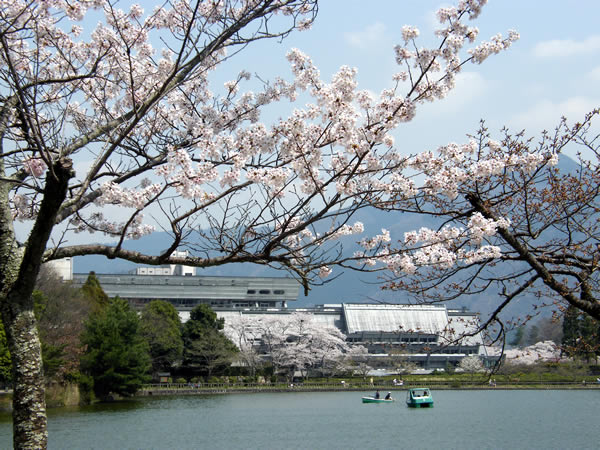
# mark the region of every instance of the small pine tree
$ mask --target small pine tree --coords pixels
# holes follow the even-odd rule
[[[102,288],[100,283],[94,272],[90,272],[86,281],[82,287],[81,286],[81,291],[87,298],[91,300],[94,305],[95,309],[102,309],[108,306],[109,302],[109,298]]]
[[[149,344],[153,373],[169,370],[176,361],[181,360],[183,352],[182,325],[177,311],[173,305],[165,301],[159,300],[152,300],[144,309],[141,314],[140,325],[140,330],[142,335]]]
[[[563,319],[563,327],[562,350],[569,356],[573,356],[576,352],[577,343],[580,336],[579,311],[574,305],[569,305],[565,312]]]
[[[513,337],[509,343],[509,345],[514,346],[512,347],[517,347],[521,345],[524,339],[525,331],[525,326],[521,326],[516,329]]]
[[[224,320],[218,318],[215,312],[208,305],[202,304],[194,308],[190,314],[190,319],[183,325],[184,357],[184,366],[189,372],[209,377],[215,372],[228,367],[239,350],[221,331],[224,327]]]
[[[82,338],[82,344],[86,346],[85,352],[81,359],[81,368],[83,373],[92,377],[94,385],[94,392],[98,398],[106,398],[112,393],[127,396],[134,394],[142,384],[149,380],[148,372],[151,366],[148,345],[140,333],[140,323],[137,313],[130,309],[128,302],[117,297],[110,301],[105,309],[92,313],[85,324],[85,328]]]

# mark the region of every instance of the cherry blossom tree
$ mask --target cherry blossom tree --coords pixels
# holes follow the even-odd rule
[[[324,82],[308,56],[293,48],[288,55],[293,79],[274,79],[254,93],[246,89],[250,73],[233,74],[223,88],[211,86],[210,75],[219,69],[220,63],[259,39],[283,38],[295,29],[308,29],[317,11],[316,0],[261,0],[169,1],[147,13],[137,4],[122,6],[109,0],[83,0],[79,2],[2,0],[0,11],[0,291],[2,314],[14,366],[14,447],[46,447],[46,420],[40,354],[31,293],[42,262],[92,253],[147,264],[181,264],[204,267],[235,263],[257,263],[290,271],[307,289],[342,263],[371,264],[364,254],[343,262],[338,240],[344,236],[362,234],[365,227],[351,219],[357,211],[395,199],[413,197],[418,191],[411,167],[436,163],[430,154],[409,157],[396,150],[391,131],[413,118],[420,104],[442,98],[453,88],[456,75],[466,63],[480,64],[490,55],[506,49],[519,36],[514,32],[476,44],[478,30],[465,22],[478,16],[486,0],[460,0],[457,6],[439,9],[439,46],[431,49],[419,47],[416,27],[402,27],[403,42],[395,48],[399,71],[379,97],[357,87],[355,69],[343,66],[329,82]],[[124,242],[151,232],[160,227],[172,236],[161,255],[151,255],[125,250]],[[262,107],[281,100],[294,100],[301,95],[309,103],[270,125],[260,121]],[[74,232],[109,235],[116,244],[75,244]],[[390,240],[387,231],[360,241],[367,252],[376,249]],[[31,230],[24,244],[16,240],[15,222],[24,220]],[[190,257],[172,256],[175,248],[186,248]],[[94,29],[83,29],[90,19],[98,24]]]
[[[306,378],[310,370],[319,371],[323,374],[339,361],[348,350],[344,334],[335,327],[318,322],[312,314],[294,313],[289,316],[288,334],[285,340],[285,344],[274,350],[276,357],[282,366],[289,368],[292,375],[295,370],[300,371]]]
[[[387,287],[412,293],[422,301],[436,303],[470,295],[487,295],[498,299],[496,306],[476,332],[491,325],[501,325],[497,329],[502,337],[506,326],[500,314],[507,305],[527,294],[536,300],[534,308],[549,306],[560,315],[568,305],[597,319],[600,315],[599,281],[600,241],[600,156],[597,129],[593,125],[600,111],[595,109],[571,127],[564,118],[552,133],[545,132],[538,140],[527,138],[524,132],[512,134],[505,128],[499,140],[494,140],[483,123],[470,142],[470,150],[453,143],[438,149],[437,158],[418,163],[421,170],[429,177],[423,190],[409,201],[400,198],[389,205],[389,209],[431,217],[438,220],[439,229],[423,229],[406,233],[404,239],[384,249],[389,255]],[[577,149],[582,153],[567,171],[556,165],[565,148]]]
[[[471,381],[473,378],[473,374],[484,371],[483,364],[480,358],[474,355],[465,357],[461,360],[458,366],[461,370],[467,373],[471,374]]]
[[[361,345],[353,345],[345,355],[344,362],[348,370],[359,374],[365,379],[370,371],[373,370],[373,367],[369,365],[369,355],[368,350],[365,346]]]
[[[244,361],[250,367],[257,367],[257,355],[264,361],[269,360],[273,366],[275,372],[286,371],[291,377],[296,370],[302,372],[303,376],[307,376],[309,370],[315,370],[324,373],[334,370],[337,364],[349,350],[345,336],[340,330],[335,327],[326,325],[315,320],[314,315],[296,312],[289,315],[263,316],[256,317],[249,315],[236,317],[225,321],[225,334],[240,348]]]
[[[225,320],[224,331],[225,335],[236,345],[239,350],[238,358],[244,365],[250,369],[252,375],[255,375],[257,369],[263,366],[264,362],[257,348],[261,337],[259,329],[260,323],[255,317],[239,315],[241,316],[229,317]]]

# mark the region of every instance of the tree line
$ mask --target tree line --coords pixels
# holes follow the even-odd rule
[[[94,273],[90,273],[80,290],[62,282],[51,270],[43,270],[34,293],[35,310],[42,347],[43,369],[46,383],[78,383],[83,402],[133,395],[142,385],[165,376],[172,381],[181,380],[187,382],[207,381],[216,376],[229,375],[249,377],[281,377],[291,380],[297,372],[306,377],[309,371],[326,377],[350,371],[370,371],[367,349],[361,346],[348,347],[344,334],[335,327],[321,324],[309,314],[295,313],[283,318],[276,316],[270,318],[232,317],[227,324],[207,304],[200,304],[191,311],[189,319],[183,323],[176,308],[165,300],[152,300],[140,311],[133,310],[126,299],[108,297]],[[3,328],[0,326],[0,384],[11,385],[11,360]]]
[[[588,314],[571,305],[563,309],[562,313],[547,317],[543,317],[523,323],[514,325],[507,340],[508,346],[521,348],[545,341],[551,341],[559,347],[562,356],[579,360],[587,363],[596,362],[600,353],[600,321]]]
[[[206,305],[199,305],[191,312],[190,319],[183,324],[173,304],[160,300],[154,300],[148,303],[141,312],[134,311],[127,301],[118,297],[108,298],[95,275],[91,272],[81,289],[74,289],[68,284],[64,284],[52,274],[44,271],[34,292],[35,309],[42,346],[43,369],[46,383],[79,383],[84,401],[108,399],[115,395],[129,396],[162,372],[184,377],[209,377],[230,367],[238,349],[222,332],[224,322]],[[3,328],[0,331],[0,384],[11,385],[11,360]]]
[[[34,293],[36,314],[42,345],[43,367],[46,383],[78,383],[85,401],[132,395],[145,383],[167,376],[172,380],[198,381],[221,375],[266,376],[284,376],[291,380],[298,373],[304,376],[313,373],[323,377],[352,373],[366,376],[373,367],[366,348],[359,345],[349,346],[344,335],[337,328],[319,323],[308,313],[295,313],[285,317],[236,316],[229,318],[227,324],[208,305],[200,304],[191,311],[189,320],[184,323],[172,303],[160,300],[152,300],[140,311],[133,310],[125,299],[107,297],[94,273],[90,273],[81,290],[64,283],[50,271],[44,270]],[[542,318],[515,328],[509,341],[511,346],[527,346],[543,340],[551,340],[560,345],[564,355],[589,362],[600,354],[599,322],[576,308],[568,308],[561,323],[557,318]],[[3,331],[0,327],[0,384],[7,386],[11,383],[11,360]],[[387,363],[399,370],[408,368],[401,356],[394,354]]]

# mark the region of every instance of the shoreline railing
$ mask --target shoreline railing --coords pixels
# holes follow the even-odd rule
[[[348,381],[344,383],[337,382],[313,383],[309,382],[287,383],[163,383],[145,385],[138,391],[138,395],[154,395],[184,393],[194,394],[211,393],[260,392],[305,391],[366,391],[383,390],[394,391],[405,390],[412,387],[420,387],[425,386],[436,389],[583,389],[600,389],[600,384],[591,382],[541,381],[499,381],[491,384],[487,381],[472,381],[462,380],[436,381],[405,382],[401,384],[360,382]]]

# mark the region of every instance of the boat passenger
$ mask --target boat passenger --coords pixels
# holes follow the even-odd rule
[[[380,399],[380,395],[379,390],[377,390],[374,396],[375,399]]]
[[[391,392],[388,392],[385,398],[385,400],[391,400]]]

